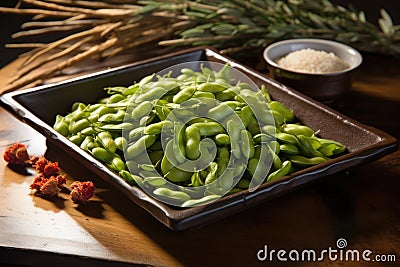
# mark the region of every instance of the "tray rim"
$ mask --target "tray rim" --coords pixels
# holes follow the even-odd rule
[[[67,84],[115,72],[122,71],[129,68],[168,59],[175,56],[187,54],[199,51],[230,64],[245,74],[253,76],[281,90],[285,93],[295,96],[300,101],[335,116],[340,120],[362,130],[375,134],[379,141],[360,150],[348,153],[321,164],[302,170],[261,187],[260,189],[250,193],[246,190],[223,198],[213,203],[198,207],[181,210],[172,208],[148,196],[141,188],[129,185],[125,181],[87,153],[83,152],[78,146],[69,146],[73,153],[75,160],[85,159],[90,164],[89,169],[98,175],[104,180],[104,174],[112,178],[109,182],[120,189],[134,202],[145,209],[166,226],[177,231],[183,230],[202,224],[197,220],[208,215],[212,220],[222,218],[214,213],[218,211],[228,210],[224,217],[233,213],[230,208],[240,205],[247,208],[257,203],[257,198],[263,197],[266,193],[279,191],[280,187],[296,182],[295,188],[314,180],[322,178],[318,176],[303,182],[304,177],[325,173],[332,174],[341,170],[339,166],[345,163],[351,164],[344,169],[377,159],[398,149],[398,140],[392,136],[376,128],[361,123],[322,104],[236,61],[220,54],[214,48],[206,47],[196,47],[155,57],[149,59],[83,75],[52,84],[47,84],[21,90],[0,94],[0,104],[17,118],[30,126],[46,137],[46,139],[60,148],[65,148],[65,144],[73,143],[57,132],[49,125],[36,116],[14,98],[18,96]],[[277,192],[267,197],[268,199],[275,196],[281,192]]]

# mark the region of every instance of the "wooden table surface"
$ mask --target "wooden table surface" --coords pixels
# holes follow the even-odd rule
[[[400,266],[400,150],[371,163],[353,168],[325,178],[240,213],[202,227],[182,232],[175,232],[166,228],[144,210],[134,204],[125,197],[58,150],[47,146],[45,140],[41,135],[0,108],[0,150],[4,151],[6,146],[15,142],[22,142],[28,145],[29,153],[38,155],[45,154],[50,159],[58,162],[68,174],[68,186],[75,178],[93,180],[97,187],[95,196],[86,207],[72,204],[67,192],[62,192],[57,200],[47,200],[32,194],[28,188],[36,173],[32,170],[26,174],[21,174],[10,168],[1,158],[0,163],[0,264],[35,266],[65,263],[92,266],[123,266],[130,264],[149,266],[354,266]],[[396,137],[400,138],[400,61],[387,57],[372,55],[364,55],[364,63],[355,75],[353,88],[343,101],[335,105],[335,109],[365,124],[376,127]],[[271,261],[258,261],[257,252],[266,246],[271,250],[301,251],[306,248],[321,251],[328,248],[337,249],[336,241],[343,237],[347,242],[347,249],[363,251],[372,250],[371,259],[378,255],[391,261],[396,256],[396,262],[366,262],[331,260],[326,256],[322,262],[281,262],[276,257]],[[0,86],[4,85],[16,71],[19,63],[14,62],[0,70]]]

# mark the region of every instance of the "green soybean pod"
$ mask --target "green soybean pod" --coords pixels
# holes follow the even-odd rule
[[[219,146],[226,146],[230,144],[230,139],[229,135],[224,133],[220,133],[220,134],[215,135],[214,139],[216,144]]]
[[[207,169],[208,171],[207,176],[205,178],[205,184],[209,184],[216,180],[217,178],[216,173],[218,169],[218,163],[214,162],[211,162]]]
[[[269,151],[270,155],[271,154],[273,161],[273,165],[275,169],[280,169],[282,166],[282,162],[279,157],[276,153],[277,152],[273,150],[270,145],[268,145]]]
[[[174,125],[174,122],[166,120],[165,120],[163,121],[162,121],[150,124],[145,127],[143,132],[145,133],[143,134],[150,134],[154,135],[159,134],[164,130],[173,129]]]
[[[177,122],[176,121],[174,130],[176,138],[174,143],[177,149],[178,147],[179,149],[180,150],[176,153],[176,157],[179,163],[181,163],[185,162],[186,158],[186,149],[185,132],[186,128],[184,124],[181,125],[181,124]]]
[[[123,123],[113,124],[106,124],[99,127],[102,130],[116,132],[120,132],[124,130],[129,131],[133,129],[134,129],[135,126],[131,123],[127,122],[121,122]]]
[[[124,119],[126,114],[124,110],[119,110],[115,113],[108,113],[101,116],[98,119],[99,122],[110,123],[115,123],[122,122]]]
[[[187,87],[178,92],[177,94],[173,96],[173,100],[172,98],[173,103],[175,103],[179,104],[191,98],[194,93],[196,90],[196,88],[192,86],[188,86],[190,87]]]
[[[297,137],[298,141],[298,145],[302,154],[308,157],[317,156],[322,156],[322,154],[318,151],[314,149],[312,145],[309,137],[302,135],[298,135]]]
[[[202,205],[207,204],[220,198],[222,197],[218,195],[208,195],[198,199],[193,199],[185,201],[181,206],[182,207],[191,207],[198,206]]]
[[[164,178],[160,177],[147,177],[143,179],[143,183],[153,186],[157,187],[165,185],[167,182]]]
[[[250,107],[248,106],[244,106],[241,110],[239,114],[240,119],[241,119],[244,126],[247,127],[250,121],[253,117],[254,116],[252,111]]]
[[[99,134],[98,132],[97,139],[95,140],[99,141],[99,142],[104,148],[113,153],[115,153],[115,152],[117,148],[113,138],[112,139],[112,135],[108,132],[100,132]]]
[[[244,129],[245,130],[241,130],[240,134],[241,150],[243,155],[249,159],[254,157],[255,149],[252,136],[251,133]]]
[[[288,161],[284,161],[281,168],[275,171],[268,175],[267,182],[270,182],[277,179],[282,177],[290,173],[292,168],[291,161],[287,160]]]
[[[81,131],[82,134],[87,136],[96,134],[96,132],[97,132],[95,128],[91,126],[88,127],[82,130]]]
[[[80,145],[80,148],[86,151],[88,150],[88,145],[95,140],[94,139],[92,136],[86,136]]]
[[[224,128],[220,123],[216,122],[200,122],[190,125],[193,126],[194,126],[198,128],[201,136],[213,136],[220,133],[225,133],[225,129]]]
[[[280,113],[274,110],[272,110],[270,111],[272,116],[274,120],[275,125],[278,127],[284,124],[285,120],[284,116]]]
[[[128,146],[126,153],[127,158],[130,159],[134,158],[138,156],[145,151],[146,151],[146,149],[154,143],[156,139],[156,136],[154,135],[144,135],[138,140],[134,143]]]
[[[106,114],[113,114],[117,112],[118,110],[114,108],[108,107],[104,105],[103,105],[94,111],[92,112],[98,114],[99,116],[100,117]]]
[[[270,142],[274,140],[274,137],[268,134],[262,133],[258,134],[257,134],[252,137],[254,143],[257,144]]]
[[[148,101],[144,101],[142,102],[132,110],[132,114],[131,115],[132,119],[136,120],[140,120],[143,117],[149,114],[153,107],[153,106],[152,102]]]
[[[93,156],[101,161],[108,163],[112,161],[115,156],[115,154],[101,147],[95,147],[90,151]]]
[[[80,146],[83,141],[85,137],[85,136],[80,133],[78,133],[69,137],[68,138],[71,142],[79,146]]]
[[[312,137],[314,135],[314,131],[310,128],[308,126],[296,124],[285,124],[282,128],[284,132],[292,134],[297,136],[299,135],[303,135],[308,137]]]
[[[253,136],[260,133],[260,127],[258,123],[256,118],[255,118],[253,114],[251,118],[252,119],[250,119],[246,128],[248,129],[248,130]]]
[[[234,110],[229,104],[225,102],[221,102],[220,104],[215,107],[210,109],[207,114],[207,117],[211,118],[217,121],[219,121],[234,112]]]
[[[158,99],[160,99],[164,94],[168,92],[167,90],[160,86],[152,88],[148,91],[141,94],[134,100],[136,104],[137,103],[141,103],[145,101],[152,101]],[[167,85],[165,84],[165,86],[169,86]],[[159,85],[158,83],[157,85]]]
[[[109,163],[109,167],[110,167],[114,170],[118,172],[126,169],[125,163],[124,162],[119,156],[115,156],[111,161],[110,165]]]
[[[271,101],[269,104],[270,109],[277,112],[283,116],[285,122],[294,120],[294,116],[293,112],[280,102],[276,101]]]
[[[203,186],[204,184],[204,183],[201,179],[200,175],[198,171],[195,171],[192,175],[190,179],[191,180],[191,184],[190,182],[189,186],[196,187]]]
[[[192,95],[192,98],[207,98],[214,99],[216,98],[214,94],[209,92],[198,91],[194,91],[196,92]]]
[[[119,172],[119,174],[128,184],[133,185],[137,184],[141,184],[143,179],[140,177],[136,175],[132,174],[129,172],[125,170],[123,170]]]
[[[276,133],[275,135],[277,139],[283,143],[295,145],[297,145],[298,141],[296,137],[294,135],[286,133]]]
[[[192,173],[174,167],[174,168],[167,172],[164,176],[169,180],[172,182],[179,183],[177,182],[182,182],[190,180]]]
[[[227,147],[219,147],[217,150],[217,157],[216,161],[217,165],[216,177],[217,177],[221,176],[226,169],[229,163],[230,153]]]
[[[116,93],[118,94],[114,94],[111,96],[110,97],[107,102],[107,104],[116,103],[126,99],[126,98],[127,97],[122,94]]]
[[[88,127],[92,124],[91,123],[88,119],[84,118],[77,121],[72,122],[69,126],[69,131],[71,134],[75,134]]]
[[[192,173],[187,171],[182,170],[178,168],[174,168],[167,173],[163,176],[172,182],[177,183],[187,181],[192,177]]]
[[[57,115],[56,117],[56,121],[53,127],[54,129],[65,137],[69,135],[69,125],[65,120],[65,118],[60,115]]]
[[[299,155],[288,155],[289,160],[295,164],[301,166],[306,167],[316,165],[327,161],[327,159],[322,157],[315,157],[309,158]]]
[[[281,144],[280,147],[280,151],[286,154],[291,154],[295,155],[300,153],[300,152],[296,145],[290,144]]]
[[[231,88],[229,88],[219,92],[218,91],[215,95],[215,98],[221,101],[233,100],[237,93],[236,92],[236,91]]]
[[[117,148],[122,151],[127,147],[128,143],[125,137],[120,136],[116,138],[115,137],[114,141]]]
[[[223,91],[227,88],[226,87],[220,84],[213,82],[207,82],[199,85],[197,89],[200,91],[210,92],[215,94],[216,93]]]
[[[231,152],[234,157],[238,159],[240,159],[241,155],[240,140],[240,129],[237,125],[235,121],[231,120],[230,119],[227,123],[228,134],[229,134],[231,142]]]
[[[161,171],[165,177],[166,172],[167,173],[175,167],[169,162],[168,158],[164,155],[161,161]]]
[[[153,192],[154,195],[164,198],[171,199],[181,202],[184,202],[190,200],[190,196],[186,193],[179,191],[175,191],[168,188],[162,187],[156,188]]]
[[[199,146],[201,138],[200,130],[199,129],[196,125],[196,123],[189,126],[185,129],[185,133],[186,145],[185,152],[186,150],[186,155],[189,159],[194,160],[199,158],[201,153],[200,154]]]
[[[134,129],[131,130],[128,135],[129,141],[134,141],[140,138],[143,134],[144,129],[145,127],[141,126],[143,127],[138,127]]]

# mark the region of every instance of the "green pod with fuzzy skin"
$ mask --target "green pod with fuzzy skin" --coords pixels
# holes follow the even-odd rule
[[[141,118],[149,114],[153,107],[153,105],[151,101],[144,101],[132,109],[131,115],[132,119],[137,120],[139,121]]]
[[[119,174],[128,184],[133,185],[138,184],[142,184],[143,180],[142,178],[136,175],[132,174],[129,172],[125,170],[123,170],[119,172]]]
[[[197,89],[200,91],[208,92],[216,94],[214,93],[216,93],[224,91],[226,88],[226,87],[220,84],[213,82],[209,82],[207,83],[203,83],[199,85]]]
[[[288,155],[289,160],[295,164],[300,166],[305,167],[316,165],[327,161],[327,159],[326,158],[317,156],[318,157],[312,157],[310,158],[299,155]]]
[[[237,128],[236,122],[232,120],[229,120],[227,123],[228,134],[229,134],[231,142],[231,152],[234,157],[238,159],[242,158],[241,157],[240,136],[241,135],[239,126]]]
[[[281,168],[273,172],[268,175],[267,182],[270,182],[285,176],[286,175],[287,175],[291,172],[292,168],[292,166],[291,161],[287,160],[288,161],[284,161]]]
[[[209,203],[218,199],[222,197],[218,195],[207,195],[202,198],[198,199],[193,199],[185,201],[181,206],[182,207],[191,207],[203,205]]]
[[[114,153],[116,152],[117,147],[112,136],[109,132],[103,131],[105,132],[100,132],[95,139],[97,141],[106,149],[111,152]]]
[[[125,163],[124,162],[119,156],[115,156],[112,160],[108,166],[112,169],[118,172],[126,169]]]
[[[101,161],[106,163],[110,163],[113,159],[116,156],[114,155],[116,154],[112,153],[104,148],[100,147],[96,147],[91,150],[90,151],[91,154],[97,159]]]
[[[192,86],[190,86],[183,89],[173,96],[173,100],[172,98],[173,103],[179,104],[191,98],[194,93],[196,90],[196,88]]]
[[[168,188],[160,187],[153,191],[153,194],[159,197],[174,200],[182,203],[191,199],[189,195],[187,193],[180,191],[175,191]]]
[[[270,109],[277,112],[283,116],[285,122],[293,121],[294,119],[294,113],[290,110],[284,105],[280,102],[276,101],[271,101],[269,104]]]
[[[185,149],[187,158],[192,159],[190,160],[195,160],[199,158],[201,154],[199,148],[201,137],[200,131],[198,127],[195,125],[198,123],[196,123],[189,126],[185,129],[185,135],[186,145]]]
[[[300,152],[297,146],[292,144],[281,144],[280,147],[280,151],[283,153],[287,154],[291,154],[296,155],[300,153]]]
[[[55,122],[53,126],[53,127],[56,131],[60,133],[64,136],[68,136],[69,134],[69,124],[66,120],[65,117],[61,116],[62,115],[57,115],[56,118]]]
[[[211,118],[217,121],[219,121],[228,116],[234,113],[234,109],[232,109],[231,105],[230,105],[226,102],[222,102],[216,106],[212,108],[208,111],[207,116],[209,118]]]
[[[190,172],[185,171],[178,168],[173,168],[164,175],[164,177],[171,181],[175,183],[187,181],[191,179],[192,173]]]
[[[230,139],[229,135],[228,135],[224,133],[220,133],[222,134],[218,134],[214,137],[215,143],[219,146],[226,146],[230,145]]]
[[[156,136],[154,135],[144,135],[138,140],[134,143],[128,146],[125,155],[128,158],[126,159],[131,159],[136,157],[140,155],[142,153],[146,151],[146,149],[154,143],[156,139]]]
[[[225,129],[224,128],[220,123],[216,122],[197,122],[199,123],[194,123],[189,127],[194,127],[198,128],[201,136],[213,136],[221,133],[225,133]]]
[[[84,118],[77,121],[73,121],[69,126],[69,133],[74,134],[75,134],[90,126],[91,126],[92,123],[86,118]]]
[[[314,131],[310,128],[308,126],[296,124],[285,124],[282,128],[283,131],[287,133],[292,134],[296,136],[301,135],[303,135],[307,137],[311,137],[314,135]]]

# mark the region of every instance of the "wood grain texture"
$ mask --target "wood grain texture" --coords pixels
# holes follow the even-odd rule
[[[0,148],[1,152],[9,144],[19,141],[28,145],[29,152],[38,155],[45,153],[48,158],[59,163],[68,176],[67,186],[74,181],[92,179],[96,186],[95,198],[86,206],[79,206],[70,202],[68,190],[64,190],[56,200],[47,200],[32,194],[28,188],[35,175],[34,169],[22,175],[0,161],[0,263],[41,266],[62,261],[67,264],[85,263],[89,266],[122,266],[129,264],[152,266],[307,266],[307,262],[291,262],[284,264],[278,260],[258,262],[256,252],[266,245],[271,249],[308,249],[323,250],[329,247],[336,248],[336,239],[343,238],[347,239],[349,249],[370,249],[376,254],[393,254],[397,256],[397,264],[329,261],[316,262],[311,266],[398,266],[400,259],[400,150],[369,164],[350,169],[331,176],[238,214],[203,227],[177,233],[168,229],[139,207],[134,205],[125,197],[54,147],[48,146],[42,136],[0,108]],[[355,82],[351,91],[343,102],[334,104],[335,109],[365,124],[380,128],[399,139],[400,96],[399,91],[400,73],[399,60],[373,55],[365,55],[364,63],[355,76]],[[15,72],[19,63],[15,61],[0,71],[0,88]]]

